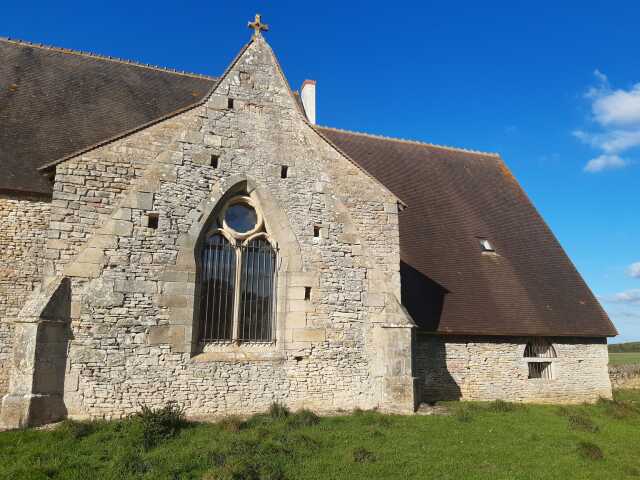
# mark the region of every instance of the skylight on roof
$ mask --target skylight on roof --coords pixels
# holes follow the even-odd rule
[[[495,248],[493,246],[490,242],[490,241],[484,238],[479,238],[480,245],[482,253],[487,252],[495,252]]]

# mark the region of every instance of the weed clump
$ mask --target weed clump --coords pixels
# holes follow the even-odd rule
[[[640,414],[640,410],[630,402],[616,399],[611,400],[609,399],[600,398],[597,404],[604,408],[606,414],[616,419],[621,420]]]
[[[461,402],[455,406],[453,412],[453,416],[459,421],[465,423],[471,422],[473,420],[474,414],[477,410],[476,406],[472,404]]]
[[[599,431],[599,427],[588,417],[583,415],[577,414],[573,414],[568,417],[569,427],[573,430],[578,430],[587,432],[592,433],[596,433]]]
[[[600,447],[594,443],[588,442],[580,442],[578,445],[578,451],[580,455],[584,458],[596,461],[602,460],[604,459],[604,455]]]
[[[270,405],[268,412],[268,415],[273,419],[284,419],[290,415],[290,411],[285,405],[275,402]]]
[[[370,451],[364,448],[360,447],[353,450],[353,458],[354,462],[359,463],[371,463],[376,461],[376,456]]]
[[[303,409],[289,416],[287,420],[287,425],[292,428],[296,428],[312,426],[318,424],[320,421],[320,417],[313,412],[307,409]]]
[[[141,412],[136,415],[142,427],[142,443],[145,450],[151,449],[162,441],[175,436],[187,423],[184,414],[184,410],[174,402],[169,402],[166,406],[158,409],[143,406]]]
[[[232,415],[224,418],[218,422],[218,425],[225,431],[232,433],[236,433],[240,431],[244,426],[244,421],[240,417]]]
[[[499,399],[488,403],[486,407],[486,410],[493,413],[506,413],[515,411],[519,409],[524,408],[522,406],[511,402],[507,402]]]
[[[86,437],[90,435],[95,431],[96,427],[95,422],[82,422],[70,420],[64,420],[60,425],[57,430],[62,436],[76,440]]]

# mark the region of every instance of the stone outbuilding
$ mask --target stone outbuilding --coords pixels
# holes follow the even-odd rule
[[[456,399],[538,402],[584,402],[612,396],[607,371],[607,338],[617,332],[537,211],[498,155],[316,126],[315,82],[305,81],[300,94],[292,91],[256,19],[253,37],[218,79],[67,50],[0,38],[0,212],[0,425],[8,428],[46,423],[63,418],[117,418],[137,412],[142,405],[159,406],[175,400],[192,416],[257,412],[274,402],[323,412],[358,408],[410,413],[421,402]]]

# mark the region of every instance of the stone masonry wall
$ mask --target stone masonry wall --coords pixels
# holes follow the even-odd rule
[[[399,254],[397,198],[335,150],[304,121],[269,46],[259,38],[246,48],[205,104],[58,165],[47,254],[53,265],[50,273],[72,277],[72,338],[66,375],[65,402],[71,417],[118,417],[139,410],[141,404],[160,405],[175,399],[192,415],[259,411],[278,400],[294,408],[305,406],[321,410],[380,406],[385,385],[392,385],[399,398],[412,397],[384,369],[371,367],[382,340],[404,320],[397,307],[399,288]],[[273,346],[207,346],[204,353],[197,343],[197,327],[194,312],[195,269],[194,250],[198,236],[224,197],[240,185],[248,188],[265,214],[266,229],[277,240],[280,250],[277,338]],[[386,348],[389,354],[409,357],[392,361],[396,377],[411,369],[410,347]],[[159,229],[147,228],[147,213],[159,213]],[[289,166],[287,179],[280,178],[281,165]],[[311,300],[304,300],[304,287],[312,287]],[[211,155],[219,157],[216,168],[211,165]]]
[[[592,402],[601,397],[611,398],[611,386],[607,371],[608,357],[606,339],[550,338],[557,354],[557,358],[539,360],[552,362],[553,379],[528,379],[527,359],[523,356],[528,338],[504,337],[444,337],[432,335],[418,335],[416,342],[415,364],[422,401],[426,402],[449,399],[476,400],[490,400],[501,399],[510,401],[564,403]]]
[[[6,392],[8,377],[8,363],[12,346],[12,320],[16,317],[26,298],[39,284],[43,271],[42,267],[44,248],[49,217],[50,204],[42,199],[3,195],[0,199],[0,396]]]

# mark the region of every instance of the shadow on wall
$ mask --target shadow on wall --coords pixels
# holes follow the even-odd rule
[[[448,290],[406,263],[402,261],[400,266],[402,303],[419,327],[415,340],[414,357],[414,370],[418,380],[420,401],[427,403],[446,400],[458,400],[462,397],[460,388],[448,370],[447,363],[446,344],[440,336],[423,332],[435,332],[439,328],[445,300]]]
[[[445,298],[449,291],[439,284],[401,260],[400,268],[401,280],[401,296],[402,303],[421,330],[430,331],[437,331],[439,326],[443,309]]]
[[[439,401],[459,400],[462,396],[460,387],[449,371],[447,364],[447,347],[443,337],[431,334],[418,333],[416,337],[416,345],[414,356],[415,373],[418,378],[420,402],[432,403]]]

